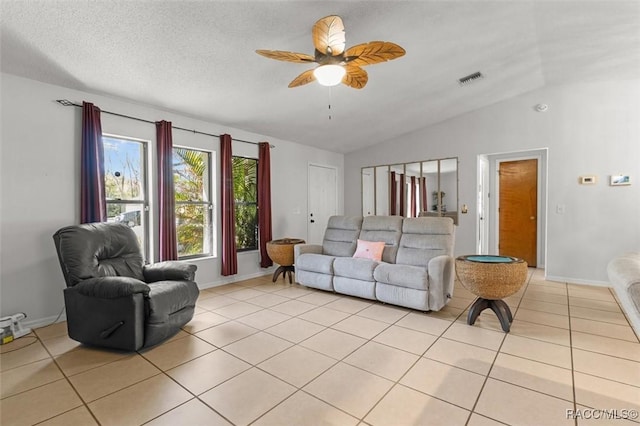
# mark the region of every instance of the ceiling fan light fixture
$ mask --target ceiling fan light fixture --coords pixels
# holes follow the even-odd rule
[[[313,74],[316,79],[320,85],[327,86],[335,86],[341,83],[346,71],[344,67],[340,65],[331,64],[329,65],[322,65],[314,69]]]

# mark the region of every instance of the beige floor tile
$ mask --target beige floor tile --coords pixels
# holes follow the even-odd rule
[[[616,412],[614,409],[595,409],[577,404],[577,410],[580,410],[581,417],[575,415],[578,426],[637,426],[639,422],[635,414],[632,416],[635,417],[635,421],[627,420],[629,415],[627,410],[624,418],[622,418],[623,413],[621,410]],[[595,416],[600,418],[592,418]],[[590,418],[585,418],[586,416]]]
[[[221,350],[216,350],[172,369],[168,370],[167,374],[195,395],[199,395],[204,392],[237,375],[250,368],[251,365]]]
[[[496,356],[496,352],[491,350],[482,348],[464,343],[446,339],[441,337],[430,347],[424,355],[424,357],[466,370],[485,375],[487,375]]]
[[[470,301],[474,300],[477,296],[473,293],[462,286],[456,286],[454,289],[453,296],[454,298],[465,299]]]
[[[265,332],[269,333],[294,343],[298,343],[325,329],[327,327],[297,318],[292,318],[265,330]]]
[[[336,360],[311,350],[296,345],[274,356],[258,365],[259,368],[266,371],[282,380],[299,388],[302,387],[336,363]]]
[[[430,334],[424,333],[398,326],[393,325],[376,336],[373,340],[380,343],[400,349],[401,349],[414,354],[421,355],[436,341],[437,337]]]
[[[274,407],[295,392],[295,388],[276,378],[255,368],[253,368],[216,387],[200,396],[200,399],[236,425],[246,425],[252,422]]]
[[[255,365],[292,346],[291,342],[279,338],[264,332],[259,332],[226,346],[224,350],[249,363]]]
[[[69,379],[82,398],[87,402],[93,401],[104,396],[144,380],[161,372],[155,367],[141,356],[137,354],[135,354],[102,366],[70,377]]]
[[[451,321],[448,321],[432,317],[427,313],[421,313],[411,312],[394,324],[396,325],[435,335],[440,335],[451,325]]]
[[[539,312],[545,312],[558,315],[562,315],[569,316],[569,309],[567,304],[562,304],[546,302],[532,299],[523,299],[519,305],[519,309],[526,309]]]
[[[300,315],[299,314],[299,318],[322,325],[326,326],[330,326],[350,316],[348,313],[343,312],[328,308],[322,306],[306,312]]]
[[[608,287],[601,287],[585,285],[569,284],[568,287],[569,296],[573,298],[573,297],[577,297],[581,298],[599,300],[603,301],[616,302]]]
[[[306,287],[295,284],[289,287],[282,290],[279,290],[274,293],[275,294],[293,299],[301,297],[313,293],[313,290],[307,289]]]
[[[487,329],[496,332],[503,332],[501,324],[495,313],[490,309],[486,309],[477,317],[472,327]],[[468,325],[468,316],[469,312],[467,309],[463,314],[456,319],[456,323]],[[513,308],[511,312],[516,312]]]
[[[289,301],[273,306],[269,309],[292,316],[303,314],[316,308],[316,305],[315,305],[297,300],[293,300],[289,299]]]
[[[271,327],[284,321],[291,318],[290,316],[268,309],[264,309],[264,310],[253,313],[238,319],[238,321],[248,325],[257,329],[261,329],[262,330]]]
[[[550,365],[506,354],[500,353],[497,358],[491,370],[490,377],[563,399],[569,401],[573,401],[573,392],[572,373],[570,369],[565,369]]]
[[[454,296],[448,303],[447,306],[462,310],[466,309],[472,304],[475,299],[475,298],[470,299],[462,298]]]
[[[419,356],[375,342],[368,342],[343,360],[346,363],[360,368],[393,381],[399,380],[417,360]]]
[[[226,297],[234,298],[234,299],[246,301],[246,300],[266,294],[264,292],[257,290],[253,288],[243,288],[243,289],[225,294]]]
[[[500,349],[501,353],[505,353],[524,358],[568,369],[572,368],[571,351],[569,347],[546,342],[515,335],[509,334],[505,339],[504,343]]]
[[[14,426],[31,425],[54,417],[82,405],[82,401],[64,378],[58,381],[0,400],[0,423],[4,426]]]
[[[142,424],[182,404],[192,398],[192,395],[165,375],[161,374],[95,401],[89,404],[89,408],[97,418],[101,425],[107,426],[111,425],[118,426],[126,424]]]
[[[313,426],[321,424],[328,426],[346,426],[359,424],[357,419],[302,391],[298,391],[275,408],[259,419],[253,424],[257,426],[280,426],[285,425],[308,426]]]
[[[592,299],[579,298],[575,297],[570,297],[569,302],[569,306],[576,306],[590,309],[610,311],[611,312],[621,312],[620,306],[615,302]]]
[[[231,426],[231,424],[207,405],[197,399],[193,399],[175,408],[147,423],[144,425],[151,426],[201,425],[214,426]]]
[[[97,426],[98,424],[85,405],[71,410],[38,424],[40,426]]]
[[[21,346],[13,345],[13,343],[18,342],[20,339],[2,346],[4,350],[6,348],[4,353],[0,354],[0,371],[4,371],[51,357],[39,340],[32,336],[28,341],[31,343],[26,346]]]
[[[290,287],[291,285],[286,281],[282,280],[278,280],[278,282],[274,283],[269,280],[269,281],[254,287],[254,289],[268,293],[273,293]]]
[[[215,313],[221,315],[230,319],[236,319],[249,314],[262,310],[262,308],[258,306],[245,302],[240,301],[236,303],[212,310]]]
[[[474,412],[511,425],[535,426],[546,425],[573,425],[574,421],[566,418],[566,410],[573,409],[573,403],[493,379],[489,378],[480,396]]]
[[[40,341],[53,356],[61,355],[67,352],[77,349],[82,345],[78,342],[65,335],[58,336]]]
[[[196,304],[196,306],[194,308],[194,315],[202,314],[203,313],[208,312],[207,310],[201,307]]]
[[[212,327],[196,334],[196,336],[218,347],[223,347],[227,345],[250,335],[258,332],[259,330],[241,323],[235,321],[231,321],[217,326]]]
[[[367,339],[371,339],[389,326],[389,324],[371,319],[353,315],[331,326],[331,328],[358,336]]]
[[[327,329],[319,333],[300,343],[301,346],[311,349],[338,360],[342,359],[361,346],[366,343],[365,339],[335,330],[331,329]]]
[[[376,426],[419,425],[442,426],[464,426],[470,413],[468,411],[401,385],[396,385],[368,415],[365,419],[366,423]]]
[[[573,349],[574,371],[580,372],[623,383],[635,386],[640,387],[640,363],[633,361],[578,349]]]
[[[408,314],[411,310],[390,305],[374,304],[358,312],[357,315],[363,317],[387,323],[392,324]]]
[[[58,380],[64,377],[60,370],[51,358],[49,358],[4,371],[0,375],[0,394],[1,398],[5,398]]]
[[[567,292],[567,288],[563,285],[558,285],[556,286],[533,286],[529,287],[525,290],[525,294],[530,293],[540,293],[557,295],[564,296],[566,301]]]
[[[66,336],[67,334],[67,324],[66,320],[61,322],[55,323],[47,326],[35,329],[33,331],[41,340],[50,339],[55,337]]]
[[[438,311],[431,311],[428,316],[449,321],[454,321],[458,319],[465,310],[457,308],[448,305]]]
[[[372,305],[372,302],[367,300],[343,296],[337,300],[327,304],[325,307],[332,309],[350,314],[354,314]]]
[[[575,385],[576,403],[593,408],[602,409],[635,410],[640,412],[640,387],[630,385],[612,381],[577,372],[574,375]]]
[[[525,321],[544,325],[562,328],[569,329],[569,316],[537,311],[523,308],[519,308],[514,315],[514,321]]]
[[[70,376],[119,360],[132,354],[128,352],[86,346],[82,346],[76,350],[66,353],[55,358],[58,365],[65,375]]]
[[[257,305],[263,307],[271,307],[275,305],[289,301],[290,299],[282,296],[274,295],[276,294],[266,293],[262,292],[262,294],[256,297],[246,300],[249,303]]]
[[[571,318],[571,327],[572,331],[576,331],[624,340],[631,342],[638,343],[638,340],[632,329],[628,325],[626,326],[579,318]]]
[[[223,316],[216,313],[209,312],[205,312],[194,316],[192,320],[183,327],[183,331],[184,330],[189,333],[194,334],[201,331],[206,329],[223,323],[229,321],[229,318]]]
[[[215,297],[212,297],[204,299],[198,299],[197,304],[200,307],[209,310],[211,310],[237,303],[237,300],[230,297],[225,296],[218,293],[213,293]]]
[[[504,425],[504,424],[484,416],[474,413],[473,413],[470,418],[466,426],[500,426]]]
[[[340,297],[332,293],[326,292],[317,291],[302,297],[298,298],[298,300],[303,302],[312,304],[317,306],[321,306],[335,301],[339,299]]]
[[[616,324],[624,326],[630,325],[622,312],[614,312],[595,309],[591,309],[578,306],[571,306],[571,318],[579,318],[604,322]]]
[[[572,343],[573,347],[603,354],[627,359],[640,362],[640,343],[635,343],[587,333],[572,331]]]
[[[400,383],[406,386],[446,401],[464,408],[471,409],[476,401],[485,380],[485,376],[474,373],[445,364],[425,358],[421,358],[409,371],[402,379]]]
[[[522,321],[515,321],[515,319],[510,328],[510,334],[536,339],[566,346],[570,346],[569,330],[550,326]]]
[[[189,336],[170,342],[161,344],[147,350],[140,351],[141,355],[161,370],[165,371],[217,349],[216,347],[194,336]]]
[[[362,418],[384,395],[392,387],[393,382],[387,380],[354,367],[342,363],[338,363],[306,386],[304,390],[316,397],[358,418]]]
[[[207,290],[214,292],[218,294],[224,294],[240,290],[244,288],[244,287],[238,284],[234,283],[230,284],[229,284],[218,286],[211,287]]]
[[[566,306],[568,302],[568,296],[562,294],[558,294],[546,292],[539,289],[534,290],[527,290],[525,294],[522,299],[522,301],[529,300],[535,300],[544,302],[561,304]]]
[[[464,323],[455,322],[445,332],[442,337],[492,350],[498,350],[505,337],[505,333],[481,328],[468,325]]]

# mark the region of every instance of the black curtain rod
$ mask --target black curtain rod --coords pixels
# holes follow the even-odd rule
[[[103,110],[100,111],[103,113],[108,114],[125,118],[147,123],[151,124],[155,124],[155,122],[148,120],[140,118],[117,113]],[[213,134],[190,129],[188,129],[172,125],[172,128],[175,129],[190,132],[190,133],[203,135],[215,137],[220,137],[220,135]],[[73,102],[65,99],[56,100],[56,102],[64,106],[69,106],[82,107],[82,105]],[[257,145],[260,143],[249,141],[232,138],[233,141],[241,142],[251,144]],[[272,144],[270,144],[271,149],[276,147]]]

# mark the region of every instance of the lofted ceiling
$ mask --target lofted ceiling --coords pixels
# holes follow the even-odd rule
[[[640,75],[640,1],[593,0],[471,1],[142,1],[1,0],[1,71],[83,91],[113,96],[272,137],[343,153],[354,151],[544,86],[596,81],[638,79]],[[256,49],[278,49],[313,54],[311,27],[319,18],[332,14],[340,15],[345,23],[347,47],[374,40],[392,41],[404,47],[407,55],[396,60],[366,67],[370,80],[362,91],[340,85],[329,89],[314,83],[289,90],[288,82],[310,66],[270,60],[255,54]],[[480,70],[486,77],[464,87],[456,80]]]

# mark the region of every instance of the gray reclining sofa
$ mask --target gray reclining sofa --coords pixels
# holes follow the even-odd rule
[[[453,253],[455,229],[452,218],[438,217],[405,218],[398,216],[369,216],[365,217],[333,216],[329,220],[322,245],[301,244],[295,246],[296,282],[305,286],[370,299],[423,311],[438,310],[445,306],[452,294],[455,273]],[[385,243],[381,261],[353,257],[359,240]]]

